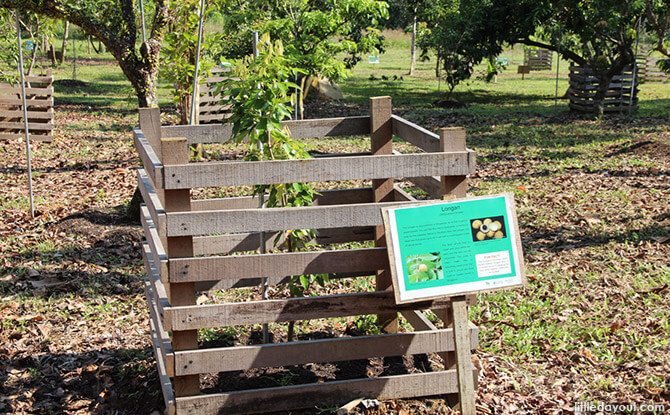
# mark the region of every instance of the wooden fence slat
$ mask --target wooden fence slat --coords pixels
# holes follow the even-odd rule
[[[158,336],[158,330],[156,327],[156,323],[154,319],[150,318],[149,322],[150,324],[150,329],[154,352],[157,365],[157,370],[164,401],[168,415],[176,415],[176,403],[171,382],[169,373],[167,369],[167,364],[159,348],[161,340]]]
[[[474,173],[474,166],[469,166],[469,156],[467,151],[444,153],[398,154],[344,157],[329,157],[298,160],[265,161],[253,162],[224,162],[198,163],[164,166],[164,189],[176,189],[219,186],[251,185],[281,183],[359,180],[444,175],[465,175]]]
[[[440,152],[439,136],[434,133],[398,116],[392,115],[393,134],[418,147],[427,152]]]
[[[388,267],[388,257],[385,248],[357,249],[308,252],[288,252],[282,253],[188,258],[170,259],[169,282],[209,281],[227,279],[270,277],[284,277],[296,275],[360,272],[371,272]]]
[[[163,188],[163,165],[149,142],[140,129],[134,127],[133,131],[135,148],[139,155],[144,169],[150,177],[155,189],[159,189]]]
[[[165,365],[165,369],[167,377],[173,377],[175,374],[175,362],[174,357],[175,357],[170,340],[169,334],[165,331],[159,314],[156,302],[154,299],[156,295],[150,282],[146,281],[145,284],[145,294],[150,314],[150,321],[155,331],[156,340],[155,349],[155,354],[158,361],[159,356]]]
[[[29,98],[26,103],[28,107],[53,107],[54,103],[52,98]],[[5,96],[0,96],[0,105],[22,106],[23,102],[21,98],[9,98]]]
[[[253,251],[259,249],[260,245],[258,232],[246,232],[233,234],[200,236],[194,237],[194,254],[198,256],[203,255],[208,255],[227,254],[235,252]],[[374,234],[371,227],[354,227],[351,228],[316,229],[316,238],[315,242],[320,245],[324,245],[340,243],[367,241],[374,239]],[[273,249],[273,242],[278,233],[275,232],[266,232],[266,249]],[[285,238],[282,237],[279,242],[280,246]]]
[[[146,172],[142,167],[137,170],[138,180],[138,187],[149,212],[154,225],[157,229],[160,236],[165,236],[166,232],[165,226],[166,214],[159,196],[152,184],[151,181]]]
[[[275,367],[313,363],[336,362],[369,358],[421,354],[435,352],[453,351],[455,347],[453,329],[404,333],[313,340],[274,344],[231,347],[192,351],[175,352],[176,375],[200,374],[242,370],[264,367]],[[472,348],[478,347],[476,341]]]
[[[169,304],[165,287],[162,283],[150,248],[146,242],[142,242],[142,257],[145,268],[145,272],[148,279],[152,286],[155,300],[159,314],[162,320],[164,314],[164,309],[168,308]]]
[[[26,87],[25,90],[26,95],[30,95],[47,96],[53,95],[54,91],[53,86],[47,86],[45,87]],[[4,86],[7,84],[0,84],[0,94],[17,94],[21,95],[22,93],[20,86]]]
[[[49,131],[54,129],[54,125],[50,123],[39,123],[29,122],[28,125],[30,132],[33,132],[35,130],[43,130],[41,131],[49,130]],[[22,122],[6,122],[0,121],[0,129],[24,129],[26,125]]]
[[[154,259],[155,259],[159,274],[163,281],[167,281],[168,275],[167,268],[168,270],[168,257],[161,241],[160,236],[151,218],[149,211],[143,203],[140,208],[141,212],[140,217],[144,232],[146,238],[152,253]]]
[[[369,135],[369,116],[356,116],[354,117],[346,117],[304,120],[292,120],[281,122],[291,130],[291,137],[296,139],[307,138],[316,138],[334,136],[359,135]],[[185,137],[189,140],[189,144],[204,143],[219,143],[226,142],[230,139],[232,132],[232,124],[209,124],[211,125],[187,126],[165,126],[161,127],[163,137]]]
[[[29,75],[25,76],[25,82],[36,83],[49,84],[53,83],[55,77],[50,74],[50,70],[47,71],[49,72],[45,75]]]
[[[313,198],[313,206],[318,206],[355,203],[365,203],[372,202],[372,187],[364,187],[362,188],[323,190]],[[210,210],[222,210],[241,209],[258,208],[258,198],[255,196],[244,196],[242,197],[218,198],[214,199],[192,200],[192,208],[195,211]]]
[[[53,109],[51,108],[46,111],[28,111],[28,116],[29,120],[53,120]],[[0,109],[0,118],[18,118],[23,119],[24,114],[22,110],[16,110]]]
[[[396,312],[407,310],[434,309],[447,309],[451,307],[450,299],[436,299],[407,304],[396,304],[393,291],[378,291],[372,292],[315,297],[308,297],[272,300],[207,305],[171,307],[165,311],[165,324],[167,330],[184,330],[225,326],[257,324],[287,321],[301,320]]]
[[[168,213],[166,217],[166,224],[167,236],[191,236],[221,233],[250,232],[257,230],[270,231],[282,230],[349,227],[382,226],[380,207],[400,206],[409,202],[385,202],[383,203],[374,203],[322,206],[296,207],[265,209],[249,209]]]
[[[10,140],[19,138],[24,139],[26,134],[23,132],[12,133],[0,132],[0,139],[5,139]],[[53,135],[49,134],[38,134],[31,132],[29,134],[30,139],[36,141],[49,141],[53,140]]]
[[[256,412],[269,412],[293,409],[297,407],[313,407],[319,405],[343,404],[353,399],[362,397],[375,398],[380,400],[426,396],[454,393],[458,392],[457,376],[455,370],[437,372],[352,380],[348,380],[260,389],[248,391],[232,392],[192,397],[176,398],[176,405],[178,414],[203,415],[211,415],[220,414],[223,407],[228,414]],[[473,370],[473,377],[477,377],[477,372]]]

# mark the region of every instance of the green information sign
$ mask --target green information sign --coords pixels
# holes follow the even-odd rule
[[[397,304],[427,299],[525,285],[525,275],[522,258],[522,252],[512,193],[499,195],[471,198],[451,202],[427,203],[405,207],[383,209],[383,213],[395,293]]]

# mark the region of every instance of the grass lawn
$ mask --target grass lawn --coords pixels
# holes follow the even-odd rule
[[[529,283],[526,288],[481,295],[469,315],[481,328],[477,362],[481,369],[477,399],[480,413],[571,414],[575,402],[659,403],[670,409],[670,243],[670,124],[670,83],[642,84],[639,108],[631,117],[612,115],[600,121],[568,111],[565,99],[555,100],[555,70],[530,73],[523,81],[515,71],[524,54],[519,47],[504,53],[511,65],[493,84],[474,79],[459,85],[451,96],[467,106],[451,110],[433,105],[440,97],[433,61],[417,63],[417,75],[408,77],[409,44],[407,36],[389,32],[389,47],[376,66],[364,59],[342,83],[345,102],[308,101],[307,117],[365,114],[369,96],[391,95],[395,112],[431,130],[446,126],[466,127],[469,147],[477,151],[477,173],[470,178],[469,193],[479,195],[508,191],[515,193]],[[124,218],[123,211],[135,187],[134,167],[139,164],[129,130],[137,121],[134,93],[117,66],[107,58],[81,52],[75,83],[70,64],[56,69],[56,140],[32,145],[37,218],[27,215],[27,183],[24,148],[21,141],[2,141],[0,249],[0,413],[150,413],[163,407],[151,348],[140,252],[141,229]],[[384,401],[381,406],[356,413],[450,413],[442,399]],[[259,328],[201,331],[201,342],[245,343]],[[313,146],[330,150],[362,150],[369,144],[353,137],[346,140],[311,140]],[[349,325],[359,335],[377,330],[369,316],[335,322],[342,330]],[[175,123],[169,85],[161,82],[160,95],[166,123]],[[369,278],[352,283],[335,283],[326,290],[372,290]],[[561,60],[558,90],[561,96],[567,88],[567,63]],[[298,333],[323,328],[323,321],[299,324]],[[291,383],[294,375],[289,369],[279,379],[275,373],[268,381]],[[239,297],[259,294],[249,290],[234,293]],[[305,413],[331,413],[330,407]],[[285,332],[285,326],[275,325],[276,333]],[[215,293],[208,300],[227,298]]]

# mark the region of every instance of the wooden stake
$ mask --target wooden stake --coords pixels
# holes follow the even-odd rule
[[[188,140],[184,138],[162,138],[161,143],[161,158],[164,165],[179,164],[186,164],[189,160],[189,153]],[[166,289],[170,306],[184,306],[196,304],[195,283],[166,283]],[[178,190],[164,190],[164,208],[166,212],[191,211],[190,194],[190,189],[180,189]],[[168,258],[193,257],[193,236],[166,237],[166,247]],[[175,396],[195,395],[200,393],[199,375],[189,375],[185,376],[175,376],[174,381]],[[198,348],[197,337],[197,330],[172,331],[172,342],[174,351],[193,350]],[[168,261],[168,270],[171,265]]]
[[[465,296],[452,297],[452,305],[451,309],[452,313],[454,339],[459,389],[459,402],[461,415],[476,415],[474,381],[471,354],[471,346],[468,313],[467,305]]]
[[[392,112],[392,105],[390,96],[378,97],[370,98],[370,115],[371,149],[373,155],[392,154],[392,139],[393,135],[391,118]],[[374,197],[374,202],[385,202],[394,200],[393,185],[393,178],[388,179],[375,179],[372,181]],[[380,314],[377,316],[378,322],[387,333],[396,333],[398,329],[398,324],[397,313],[391,314]],[[384,291],[392,289],[392,280],[389,268],[376,272],[376,291]],[[386,246],[385,232],[383,226],[377,226],[375,229],[375,246],[379,247]]]

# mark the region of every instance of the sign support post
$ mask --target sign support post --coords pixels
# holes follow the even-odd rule
[[[460,405],[462,415],[475,415],[475,405],[474,384],[471,357],[469,323],[466,296],[451,297],[451,310],[439,310],[438,316],[442,318],[445,325],[453,328],[455,352],[445,352],[442,356],[446,370],[456,368],[458,377],[459,391],[458,403],[452,398],[449,403],[453,407]],[[444,152],[453,151],[466,151],[466,132],[464,128],[453,127],[439,129],[440,141],[440,150]],[[441,181],[442,186],[441,191],[443,200],[466,197],[467,187],[467,176],[442,176]]]
[[[470,335],[468,313],[466,297],[463,295],[451,297],[451,314],[453,325],[456,365],[458,379],[460,411],[462,415],[476,415],[475,396],[475,392],[470,344]]]

